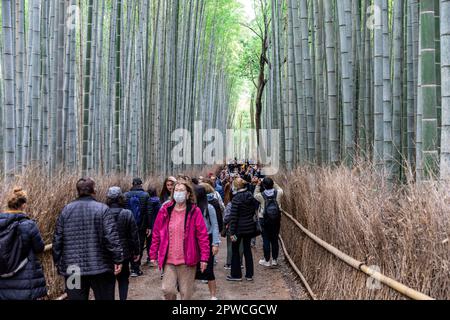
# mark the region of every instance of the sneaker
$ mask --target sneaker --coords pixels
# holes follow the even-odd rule
[[[220,300],[216,297],[211,297],[212,302],[213,301],[215,301]]]
[[[276,259],[273,259],[272,262],[272,267],[277,267],[278,265],[278,263]]]
[[[138,277],[138,273],[133,271],[134,272],[131,272],[130,276],[133,278]]]
[[[204,284],[208,284],[208,280],[202,280],[200,281]]]
[[[227,270],[231,270],[231,265],[226,264],[225,266],[224,264],[224,269]]]
[[[260,265],[265,267],[269,267],[271,266],[270,261],[266,261],[265,259],[261,259],[259,262]]]
[[[246,277],[246,280],[249,282],[253,282],[254,281],[253,277],[249,278],[250,277]]]
[[[227,281],[236,282],[242,282],[242,278],[234,278],[230,276],[227,276]]]

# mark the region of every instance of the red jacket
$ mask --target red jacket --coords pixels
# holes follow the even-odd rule
[[[185,219],[185,233],[184,244],[185,262],[187,266],[194,267],[200,262],[208,262],[210,254],[210,248],[208,231],[201,211],[195,204],[187,206],[187,215]],[[158,260],[159,268],[163,269],[166,261],[169,245],[169,227],[170,215],[175,206],[175,201],[171,202],[163,206],[160,210],[156,219],[153,230],[151,247],[149,251],[149,256],[151,260]]]

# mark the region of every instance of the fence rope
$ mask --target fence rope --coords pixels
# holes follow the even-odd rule
[[[283,214],[287,217],[304,233],[312,240],[330,253],[350,266],[381,282],[392,289],[414,300],[434,300],[434,299],[424,294],[406,286],[403,284],[371,268],[364,263],[357,260],[344,253],[315,235],[306,228],[291,215],[282,209]]]

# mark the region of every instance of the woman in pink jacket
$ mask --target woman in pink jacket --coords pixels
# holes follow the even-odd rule
[[[190,300],[194,292],[194,288],[196,272],[196,266],[200,262],[202,273],[206,270],[210,252],[209,236],[205,222],[201,211],[195,204],[195,194],[190,184],[184,181],[179,181],[175,183],[172,201],[164,205],[160,210],[154,225],[152,243],[149,254],[152,263],[158,262],[159,267],[163,272],[162,289],[166,300],[176,300],[177,293],[179,288],[182,300]]]

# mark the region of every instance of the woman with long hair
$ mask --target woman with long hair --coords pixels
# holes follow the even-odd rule
[[[210,255],[210,248],[208,231],[201,211],[196,204],[195,194],[191,184],[185,181],[177,181],[174,186],[172,200],[162,206],[156,219],[153,231],[152,242],[149,254],[152,263],[158,262],[159,269],[163,271],[162,290],[166,300],[175,300],[179,289],[182,300],[191,300],[194,292],[195,281],[197,266],[200,262],[200,270],[203,274],[207,268]]]
[[[214,207],[213,200],[215,200],[214,195],[215,190],[212,186],[206,183],[199,184],[205,189],[207,196],[208,204],[204,214],[204,220],[208,230],[210,247],[210,255],[207,268],[205,272],[201,273],[199,267],[196,278],[198,280],[207,281],[211,297],[211,300],[218,300],[216,295],[217,289],[216,280],[214,272],[214,257],[219,253],[220,237],[218,217],[218,211],[220,208],[218,204]]]
[[[174,177],[169,177],[164,181],[163,186],[160,195],[160,199],[163,204],[168,201],[171,200],[171,196],[173,192],[174,186],[177,181],[178,180]]]

